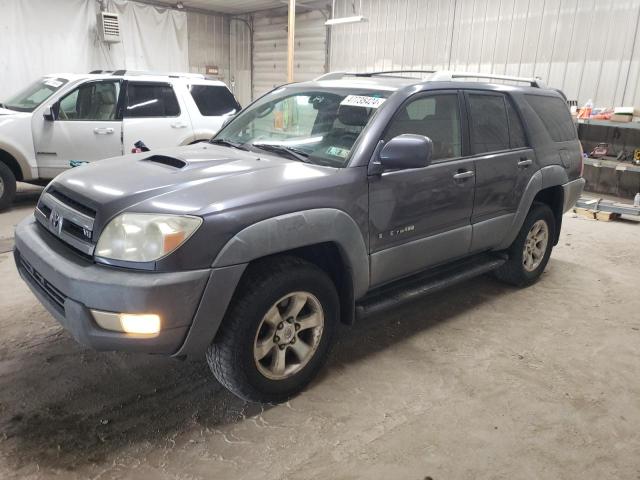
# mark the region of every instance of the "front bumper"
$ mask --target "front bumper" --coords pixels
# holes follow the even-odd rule
[[[563,197],[564,199],[563,209],[563,213],[565,213],[571,209],[576,203],[578,199],[582,193],[586,182],[584,178],[578,178],[578,179],[568,182],[562,185],[564,193]]]
[[[118,350],[165,354],[201,353],[193,345],[202,350],[206,345],[202,337],[208,342],[213,338],[244,267],[232,269],[236,282],[229,281],[229,269],[207,269],[166,273],[134,271],[98,265],[77,254],[36,223],[33,217],[28,217],[16,227],[14,254],[17,268],[21,276],[48,311],[81,343],[97,350]],[[155,313],[161,317],[161,332],[151,337],[105,330],[98,327],[91,313],[91,309],[109,312],[130,313]],[[215,295],[219,303],[214,310],[211,297]],[[197,325],[200,330],[195,333],[189,330]],[[222,292],[214,291],[221,285],[225,286]],[[207,317],[215,313],[215,318]]]

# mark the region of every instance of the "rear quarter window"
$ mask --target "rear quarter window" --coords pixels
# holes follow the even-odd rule
[[[525,99],[541,120],[552,139],[556,142],[563,142],[577,139],[577,132],[566,103],[561,98],[538,95],[524,95]]]
[[[198,109],[203,116],[214,116],[231,115],[236,113],[240,110],[240,106],[231,92],[225,86],[211,85],[191,85],[190,91]]]

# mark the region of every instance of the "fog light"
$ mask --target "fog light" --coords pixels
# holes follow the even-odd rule
[[[160,319],[158,315],[152,314],[120,314],[119,317],[123,332],[142,334],[157,334],[160,330]]]
[[[108,330],[133,334],[152,335],[159,333],[160,329],[160,317],[155,314],[133,314],[108,312],[92,310],[93,317],[98,325],[102,328]]]

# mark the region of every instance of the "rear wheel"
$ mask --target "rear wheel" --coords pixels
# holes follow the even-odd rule
[[[0,211],[6,209],[13,203],[16,192],[16,179],[11,169],[5,164],[0,162]]]
[[[535,203],[528,214],[518,235],[508,250],[509,260],[495,272],[495,276],[502,281],[517,286],[527,286],[533,284],[540,276],[544,270],[549,260],[553,245],[553,238],[555,238],[555,218],[550,208],[545,204]]]
[[[313,378],[324,364],[333,341],[339,314],[339,305],[337,292],[331,280],[326,273],[314,265],[294,257],[281,256],[258,262],[249,268],[240,285],[219,332],[207,353],[207,361],[216,378],[233,393],[246,400],[266,403],[283,401],[301,391]]]

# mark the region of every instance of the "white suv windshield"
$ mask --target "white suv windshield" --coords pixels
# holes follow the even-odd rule
[[[22,112],[31,112],[67,83],[67,79],[59,78],[45,77],[33,83],[26,88],[3,103],[4,106],[9,109]]]
[[[245,110],[216,136],[211,143],[224,144],[238,148],[268,151],[272,153],[310,163],[344,168],[356,141],[378,107],[383,103],[390,92],[384,91],[341,89],[327,89],[308,91],[285,89],[276,94],[268,95]]]

